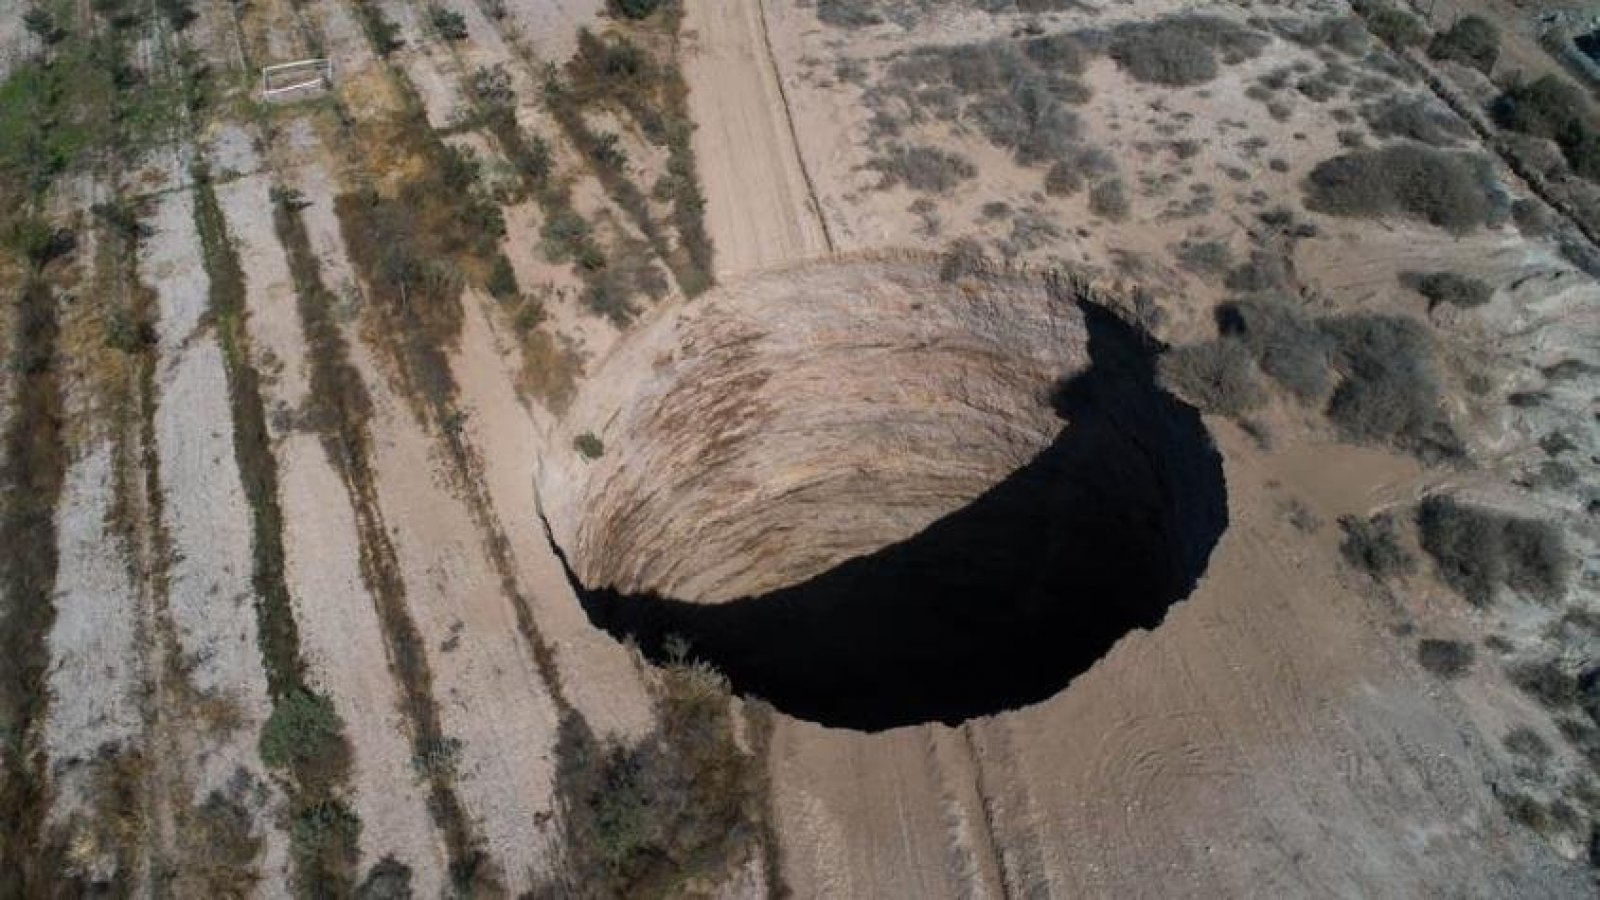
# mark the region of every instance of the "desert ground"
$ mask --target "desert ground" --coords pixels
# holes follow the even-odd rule
[[[1581,7],[1499,2],[933,0],[0,0],[0,807],[0,897],[573,897],[1594,896],[1600,872],[1600,87],[1569,55]]]

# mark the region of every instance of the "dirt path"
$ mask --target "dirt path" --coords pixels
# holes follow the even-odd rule
[[[686,4],[686,76],[690,85],[689,105],[696,125],[694,146],[707,200],[706,225],[716,247],[718,278],[787,261],[821,255],[831,250],[831,241],[811,193],[787,115],[787,106],[767,44],[762,4],[743,0],[693,0]]]

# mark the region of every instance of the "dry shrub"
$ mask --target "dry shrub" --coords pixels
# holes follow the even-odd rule
[[[1334,339],[1336,368],[1345,374],[1328,403],[1327,414],[1346,435],[1359,440],[1391,443],[1427,457],[1452,457],[1460,454],[1460,445],[1446,418],[1432,340],[1424,326],[1410,319],[1385,316],[1349,315],[1322,321],[1322,328]]]
[[[1121,26],[1113,34],[1108,52],[1129,75],[1139,81],[1173,87],[1192,86],[1210,81],[1218,73],[1218,55],[1225,62],[1232,63],[1255,57],[1267,43],[1266,36],[1221,17],[1200,15],[1183,15]]]
[[[1353,516],[1343,516],[1338,520],[1344,535],[1340,545],[1341,556],[1353,567],[1380,581],[1390,577],[1409,573],[1415,569],[1415,559],[1401,544],[1396,521],[1392,515],[1383,513],[1365,519]]]
[[[734,716],[726,681],[710,667],[678,657],[664,666],[658,698],[659,728],[636,744],[601,743],[578,716],[565,717],[558,735],[557,790],[562,823],[561,864],[551,883],[536,886],[535,895],[586,897],[673,896],[695,881],[715,883],[755,851],[764,834],[766,784],[763,759],[743,749],[734,737]]]
[[[1335,346],[1334,341],[1312,320],[1286,300],[1266,295],[1231,301],[1218,308],[1217,317],[1219,332],[1237,339],[1250,350],[1261,370],[1280,385],[1302,400],[1316,400],[1326,396],[1333,386],[1332,356]]]
[[[1448,680],[1458,678],[1466,674],[1474,663],[1476,654],[1472,645],[1459,641],[1440,639],[1423,639],[1418,643],[1417,654],[1418,662],[1428,671],[1435,675]]]
[[[888,66],[879,88],[864,95],[884,133],[896,133],[902,121],[919,122],[929,116],[954,125],[974,123],[992,144],[1010,151],[1021,165],[1033,165],[1065,158],[1074,148],[1081,126],[1068,107],[1088,100],[1088,91],[1072,74],[1083,61],[1070,36],[1058,35],[1021,44],[1009,38],[947,47],[921,47],[896,57]]]
[[[1493,107],[1494,118],[1503,128],[1554,141],[1560,146],[1569,165],[1579,176],[1600,181],[1600,130],[1596,129],[1588,101],[1578,88],[1559,76],[1547,75],[1532,82],[1510,86],[1496,101]]]
[[[1121,221],[1127,217],[1130,211],[1130,205],[1123,181],[1119,178],[1110,178],[1100,182],[1091,189],[1089,195],[1089,211],[1093,214],[1114,221]]]
[[[902,183],[912,190],[941,194],[948,193],[963,181],[969,180],[977,175],[976,167],[963,155],[935,147],[922,145],[909,146],[894,144],[867,163],[866,167],[881,174],[879,189],[886,189]]]
[[[1479,70],[1487,75],[1492,71],[1499,54],[1500,38],[1498,29],[1484,17],[1474,15],[1460,17],[1448,30],[1436,34],[1428,48],[1428,55],[1433,59],[1454,61]]]
[[[1266,398],[1249,351],[1238,341],[1228,338],[1221,338],[1206,342],[1174,348],[1161,355],[1158,365],[1158,373],[1163,386],[1205,412],[1228,416],[1238,416],[1264,405]]]
[[[1428,300],[1430,310],[1441,303],[1445,303],[1462,308],[1474,308],[1488,303],[1493,294],[1493,289],[1481,279],[1446,271],[1427,272],[1403,272],[1400,277],[1402,283],[1416,291]]]
[[[1544,603],[1556,602],[1565,593],[1572,564],[1559,529],[1552,524],[1463,503],[1444,495],[1433,495],[1419,505],[1417,516],[1423,550],[1432,558],[1443,581],[1475,606],[1490,606],[1499,588],[1504,586]]]
[[[1449,109],[1430,98],[1420,95],[1409,97],[1395,96],[1366,105],[1361,112],[1374,134],[1384,137],[1406,138],[1437,147],[1453,146],[1471,138],[1472,133],[1469,127]]]
[[[1305,184],[1308,208],[1327,214],[1346,217],[1380,217],[1400,214],[1459,234],[1501,219],[1505,203],[1488,161],[1477,154],[1446,152],[1407,141],[1377,149],[1351,152],[1320,162],[1311,172]]]

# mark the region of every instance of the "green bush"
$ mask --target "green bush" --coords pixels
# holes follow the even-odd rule
[[[1468,15],[1459,19],[1446,31],[1437,34],[1429,44],[1428,55],[1433,59],[1454,61],[1477,69],[1487,75],[1492,72],[1499,53],[1500,35],[1492,23],[1478,15]]]
[[[410,867],[400,862],[391,855],[382,858],[371,867],[366,877],[355,890],[355,900],[409,900],[413,897],[412,874]]]
[[[465,40],[468,36],[468,32],[465,19],[461,14],[437,4],[430,4],[427,9],[428,19],[433,27],[444,40],[451,41]]]
[[[1243,344],[1230,338],[1219,338],[1211,341],[1174,348],[1161,355],[1158,365],[1159,378],[1164,386],[1205,412],[1229,416],[1239,416],[1263,405],[1267,397],[1261,386],[1250,354]]]
[[[520,295],[520,290],[514,270],[508,258],[503,254],[497,254],[492,261],[489,273],[485,282],[485,289],[495,298],[502,301],[513,299]]]
[[[1349,217],[1377,217],[1397,215],[1419,220],[1455,233],[1466,233],[1500,218],[1503,201],[1489,162],[1478,154],[1449,152],[1411,143],[1399,143],[1377,149],[1351,152],[1323,161],[1314,168],[1307,178],[1308,208],[1330,215]]]
[[[1380,581],[1393,576],[1407,574],[1415,569],[1415,560],[1401,545],[1395,519],[1386,513],[1363,519],[1355,516],[1342,516],[1338,522],[1345,535],[1340,545],[1341,556],[1353,567]]]
[[[343,724],[330,698],[306,689],[297,689],[276,700],[259,738],[259,752],[264,763],[271,768],[287,768],[303,762],[310,762],[341,753]]]
[[[1428,273],[1406,272],[1401,274],[1401,282],[1416,291],[1428,300],[1430,310],[1441,303],[1445,303],[1462,308],[1472,308],[1484,305],[1492,298],[1493,290],[1487,283],[1479,279],[1446,271],[1437,271]]]
[[[1443,581],[1475,606],[1489,606],[1501,586],[1512,588],[1533,599],[1548,603],[1558,600],[1566,591],[1571,563],[1560,531],[1549,523],[1512,516],[1497,511],[1461,503],[1448,496],[1434,494],[1420,503],[1417,516],[1423,550],[1432,558]]]
[[[608,9],[612,15],[635,20],[645,19],[663,6],[665,0],[608,0]]]
[[[591,432],[585,432],[574,439],[574,448],[584,457],[591,460],[598,459],[603,455],[605,450],[603,442]]]

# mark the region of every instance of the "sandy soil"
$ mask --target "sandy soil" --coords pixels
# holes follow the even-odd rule
[[[795,151],[785,101],[766,45],[763,3],[734,0],[695,0],[686,4],[686,77],[691,82],[690,111],[697,125],[694,146],[708,200],[706,223],[714,243],[719,278],[781,262],[817,256],[831,249],[809,192],[801,162]]]
[[[89,787],[74,777],[76,768],[106,746],[121,747],[135,741],[142,730],[139,703],[142,671],[138,651],[138,592],[111,518],[114,499],[111,442],[102,440],[80,449],[65,477],[57,520],[59,563],[55,599],[56,617],[49,636],[53,664],[49,676],[51,704],[43,739],[58,793],[51,815],[59,820],[79,807]]]
[[[635,740],[651,728],[653,707],[631,653],[592,627],[581,610],[535,516],[534,460],[525,450],[540,443],[535,423],[516,395],[513,374],[491,328],[486,296],[471,299],[460,351],[453,363],[469,413],[466,430],[481,457],[483,480],[518,564],[518,577],[544,640],[552,647],[565,697],[599,735]]]

